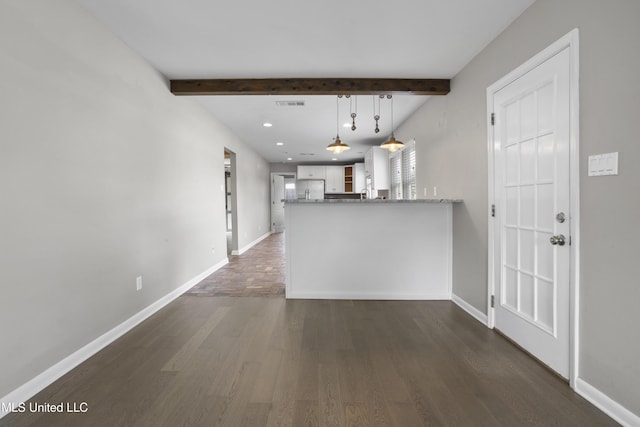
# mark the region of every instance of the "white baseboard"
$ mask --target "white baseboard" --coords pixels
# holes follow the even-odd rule
[[[626,427],[635,427],[640,426],[640,416],[633,413],[582,379],[578,377],[575,386],[575,391],[583,397],[608,415],[617,422]]]
[[[483,313],[458,296],[452,293],[452,301],[457,305],[468,313],[480,322],[486,326],[488,326],[488,319],[487,315]]]
[[[293,291],[286,295],[286,299],[328,299],[367,300],[451,300],[451,295],[445,293],[421,294],[399,294],[379,292],[380,293],[344,292],[297,292]]]
[[[250,249],[258,243],[268,237],[273,233],[269,232],[268,232],[258,238],[242,248],[238,250],[233,250],[230,255],[241,255],[245,252]]]
[[[112,329],[49,368],[31,380],[0,399],[6,409],[11,404],[17,405],[25,402],[64,375],[120,337],[174,300],[208,276],[228,263],[228,259],[226,258],[198,275],[165,296],[161,298]],[[4,417],[8,412],[0,409],[0,418]]]

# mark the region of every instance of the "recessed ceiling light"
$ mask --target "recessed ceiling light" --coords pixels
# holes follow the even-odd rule
[[[336,161],[339,159],[336,158],[332,158],[332,161]]]
[[[262,126],[267,127],[271,127],[273,126],[272,123],[266,122],[262,124],[264,125]]]
[[[352,123],[344,123],[343,126],[345,128],[350,128],[352,125]]]
[[[282,146],[285,144],[282,142],[276,142],[276,145],[278,146]]]
[[[288,157],[287,160],[290,161],[293,159],[290,157]]]

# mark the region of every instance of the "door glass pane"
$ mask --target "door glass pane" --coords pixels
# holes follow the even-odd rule
[[[554,177],[553,171],[554,165],[553,157],[554,153],[554,135],[550,134],[538,138],[537,151],[538,160],[537,163],[537,170],[538,174],[537,178],[538,182],[549,182],[553,181]]]
[[[541,277],[547,280],[553,280],[553,246],[551,245],[549,240],[552,235],[551,233],[541,232],[536,232],[536,239],[537,261],[537,276]]]
[[[503,283],[503,304],[506,305],[515,311],[517,310],[517,302],[518,298],[517,289],[517,274],[515,270],[509,268],[505,268],[505,279],[506,279]]]
[[[519,252],[520,254],[520,270],[528,273],[533,275],[534,269],[534,232],[529,230],[520,230]]]
[[[534,204],[535,186],[521,186],[520,189],[520,226],[523,227],[531,228],[535,227],[535,202]]]
[[[520,183],[535,183],[535,170],[536,154],[535,139],[520,142]]]
[[[538,90],[537,97],[538,95],[538,134],[550,132],[553,128],[553,113],[554,115],[553,103],[554,87],[553,82],[550,82]]]
[[[554,207],[554,203],[553,184],[542,184],[537,186],[537,227],[542,230],[552,232],[554,227],[555,216]]]
[[[553,333],[554,329],[554,315],[553,311],[554,303],[554,299],[553,284],[548,281],[537,279],[537,296],[538,300],[537,309],[537,322],[546,329]]]
[[[518,242],[517,237],[518,233],[516,228],[505,228],[505,264],[512,268],[517,269],[518,265],[517,260]]]
[[[506,133],[504,141],[508,144],[512,144],[516,143],[520,140],[519,125],[520,118],[519,117],[519,104],[516,102],[506,106],[505,111],[505,121],[506,127],[505,131]]]
[[[520,273],[520,294],[520,312],[532,320],[534,317],[534,282],[533,277],[527,274]]]
[[[505,185],[511,185],[518,184],[519,180],[518,165],[518,160],[519,156],[518,149],[518,144],[514,144],[506,147],[505,152],[506,150],[505,162],[506,160],[505,170],[506,174],[505,178],[506,180]]]
[[[537,119],[535,99],[535,92],[532,92],[521,99],[520,104],[521,135],[521,140],[530,139],[536,137],[537,127]]]
[[[509,187],[505,189],[505,208],[506,206],[505,221],[506,225],[513,226],[518,226],[518,207],[519,203],[518,198],[518,187]]]

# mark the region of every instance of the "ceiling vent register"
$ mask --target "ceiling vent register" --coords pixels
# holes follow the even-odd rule
[[[279,107],[304,107],[305,105],[305,101],[276,101],[276,105]]]

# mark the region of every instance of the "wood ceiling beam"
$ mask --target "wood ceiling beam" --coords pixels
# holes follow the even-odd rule
[[[170,81],[170,91],[176,95],[338,95],[343,94],[366,95],[406,94],[419,95],[446,95],[450,90],[450,79],[388,79],[366,78],[284,78],[282,79],[183,79]]]

